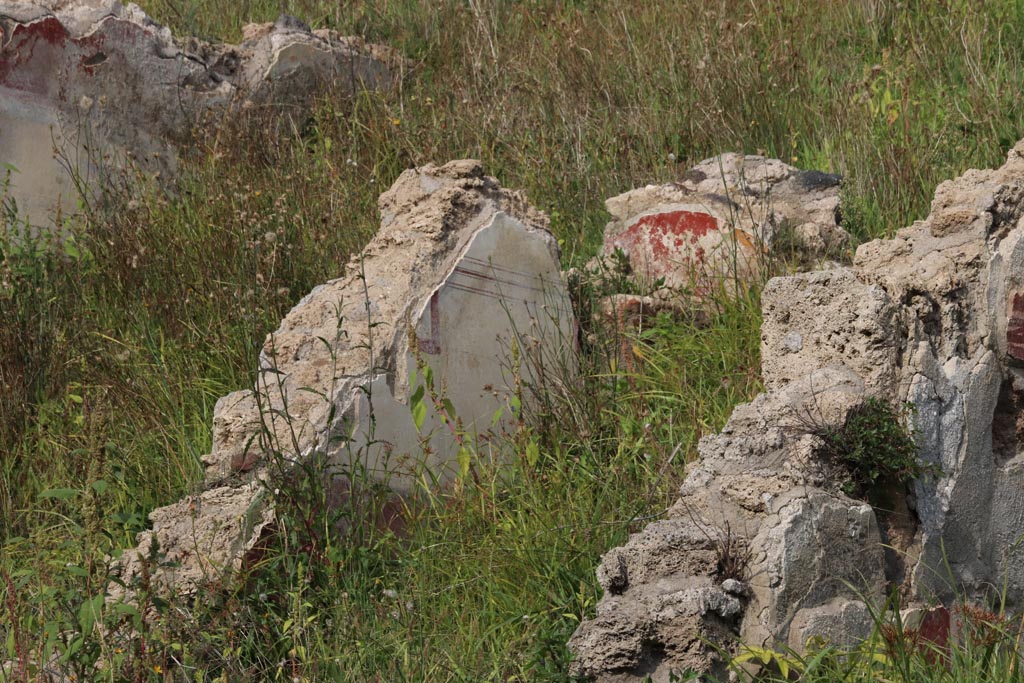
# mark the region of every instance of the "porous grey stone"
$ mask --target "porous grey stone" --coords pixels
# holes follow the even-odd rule
[[[843,650],[853,649],[861,642],[870,636],[875,625],[870,609],[863,601],[837,599],[817,607],[803,609],[797,612],[791,623],[788,646],[797,653],[805,653],[809,642],[817,641],[817,646],[833,646]]]

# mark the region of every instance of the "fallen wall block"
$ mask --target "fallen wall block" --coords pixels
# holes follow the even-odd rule
[[[803,268],[816,267],[844,253],[850,238],[839,224],[839,175],[798,169],[779,160],[759,156],[728,153],[700,162],[675,182],[634,189],[605,201],[612,220],[606,225],[601,253],[582,270],[574,270],[571,277],[603,296],[592,314],[598,326],[619,331],[643,330],[646,321],[663,312],[701,325],[714,306],[707,305],[722,293],[731,294],[759,285],[782,257]],[[627,368],[633,368],[631,345],[627,340],[616,352]]]
[[[313,31],[295,19],[284,16],[277,24],[247,27],[248,38],[241,45],[212,45],[194,39],[178,40],[133,4],[123,5],[115,0],[0,0],[0,173],[13,166],[6,194],[35,227],[48,227],[61,211],[65,216],[76,211],[80,190],[96,190],[111,182],[111,176],[130,168],[158,178],[165,186],[172,181],[180,151],[197,129],[249,105],[270,106],[278,118],[301,122],[308,116],[314,97],[328,86],[350,94],[362,89],[393,88],[405,68],[404,60],[391,50],[324,30]]]
[[[805,251],[818,259],[844,246],[849,238],[838,224],[839,176],[815,171],[803,171],[772,158],[727,153],[704,161],[688,171],[678,182],[635,189],[607,200],[606,206],[612,217],[606,228],[601,255],[607,260],[619,249],[628,257],[632,276],[642,288],[661,281],[668,297],[685,293],[698,299],[723,287],[729,289],[734,281],[747,282],[760,276],[782,229],[791,231],[793,240]]]
[[[774,279],[763,289],[762,369],[766,393],[737,408],[721,433],[701,440],[699,461],[691,465],[678,502],[667,515],[604,556],[597,576],[605,592],[594,618],[583,622],[569,644],[575,655],[574,674],[600,681],[665,681],[688,668],[721,673],[724,663],[707,641],[727,649],[737,644],[801,649],[812,636],[838,643],[854,643],[872,628],[864,599],[875,601],[896,586],[909,606],[966,596],[984,602],[993,586],[1005,587],[1010,608],[1024,604],[1024,466],[1024,432],[1020,409],[1024,401],[1024,225],[1024,141],[1011,150],[1003,168],[970,172],[937,188],[930,217],[898,232],[892,240],[877,240],[859,247],[853,266]],[[845,495],[842,485],[850,476],[824,455],[823,428],[839,426],[869,396],[897,405],[909,401],[921,459],[937,471],[889,493],[893,505],[884,511]],[[723,547],[739,560],[722,565]],[[706,597],[692,600],[693,586],[700,586]]]
[[[169,567],[158,579],[166,586],[186,593],[235,571],[264,528],[274,522],[272,490],[292,465],[319,460],[330,474],[373,479],[405,494],[430,483],[444,486],[459,474],[457,454],[464,440],[485,439],[510,427],[517,418],[511,408],[518,378],[526,393],[537,380],[535,359],[572,370],[575,358],[573,313],[560,274],[557,242],[546,229],[547,219],[517,193],[504,190],[473,160],[406,171],[380,199],[381,229],[365,250],[348,264],[345,276],[317,287],[293,308],[264,345],[256,388],[224,396],[215,407],[212,453],[208,454],[206,490],[152,513],[153,529],[141,535],[138,551],[127,552],[123,576],[130,583],[155,542]],[[440,400],[434,404],[424,383],[428,367]],[[451,429],[450,408],[458,415],[459,434]],[[413,410],[417,401],[423,411],[419,430]],[[514,354],[522,360],[518,370],[510,366]]]

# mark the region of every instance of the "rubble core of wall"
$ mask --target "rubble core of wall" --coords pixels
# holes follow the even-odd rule
[[[94,190],[112,182],[110,177],[131,168],[168,184],[173,177],[181,147],[199,127],[213,125],[223,116],[234,116],[240,108],[271,107],[276,117],[301,123],[308,116],[314,97],[328,86],[342,93],[394,87],[404,68],[404,61],[390,49],[325,30],[312,31],[299,21],[285,15],[275,24],[246,27],[247,38],[239,45],[210,44],[191,38],[178,40],[133,4],[123,5],[116,0],[0,0],[0,172],[14,166],[6,194],[34,226],[46,227],[55,217],[54,212],[74,213],[81,190]]]
[[[907,605],[966,596],[982,600],[993,585],[1004,589],[1010,607],[1024,603],[1024,417],[1024,140],[997,170],[974,170],[938,186],[928,218],[898,232],[894,238],[861,245],[851,266],[772,279],[763,290],[762,370],[766,393],[736,408],[723,431],[700,441],[700,460],[690,466],[680,498],[667,515],[604,556],[597,574],[604,591],[595,616],[583,622],[570,642],[576,675],[603,682],[664,681],[688,668],[721,673],[724,664],[710,644],[801,648],[815,635],[837,643],[855,642],[871,628],[865,600],[879,600],[891,586],[899,588]],[[912,420],[922,461],[937,470],[891,492],[897,508],[883,511],[843,494],[844,472],[823,456],[822,428],[841,427],[850,411],[869,397],[913,405]],[[724,547],[740,557],[742,568],[725,577],[720,556]],[[740,608],[721,609],[730,597],[740,600]]]
[[[185,593],[238,569],[244,556],[275,517],[270,491],[297,462],[323,464],[326,486],[333,476],[378,482],[403,495],[429,482],[443,487],[459,474],[459,447],[514,428],[516,391],[528,403],[530,387],[543,380],[538,367],[559,368],[571,373],[575,359],[573,314],[561,277],[557,242],[547,229],[547,217],[529,205],[521,194],[503,189],[473,160],[405,171],[379,201],[381,229],[364,251],[350,262],[342,278],[320,285],[299,302],[264,343],[256,387],[221,397],[214,410],[212,451],[206,458],[206,490],[151,513],[152,529],[141,535],[138,550],[127,552],[123,578],[130,584],[156,543],[165,567],[155,580]],[[477,457],[503,457],[499,448],[479,448]],[[438,400],[434,403],[424,379],[429,366]],[[417,400],[423,408],[418,429],[412,412]]]

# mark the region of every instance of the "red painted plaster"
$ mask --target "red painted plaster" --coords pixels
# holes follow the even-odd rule
[[[616,239],[630,251],[640,243],[648,245],[655,260],[669,262],[678,259],[678,252],[687,243],[696,244],[699,238],[704,236],[710,231],[718,229],[718,222],[715,217],[707,213],[683,210],[679,210],[643,216]]]
[[[925,613],[918,628],[919,644],[926,659],[930,664],[944,663],[947,657],[951,625],[950,612],[944,607],[940,606],[929,610]]]
[[[68,40],[69,34],[57,18],[48,17],[26,24],[16,26],[8,43],[0,52],[0,84],[18,90],[41,95],[45,95],[53,85],[46,81],[58,78],[59,62],[53,56],[56,50],[53,46]],[[21,68],[34,59],[49,59],[52,63],[53,73],[46,73],[46,70],[37,68]]]
[[[1018,292],[1013,294],[1010,313],[1008,318],[1006,338],[1007,344],[1007,352],[1010,357],[1018,361],[1024,361],[1024,293]]]

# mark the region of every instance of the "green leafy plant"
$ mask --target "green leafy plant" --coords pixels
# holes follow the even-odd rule
[[[758,666],[776,670],[783,680],[789,679],[791,672],[797,674],[801,673],[805,667],[803,660],[793,652],[780,652],[770,648],[746,646],[741,649],[739,654],[731,658],[730,665],[735,669],[741,665],[755,662]]]
[[[118,490],[123,487],[123,481],[115,472],[110,480],[97,478],[82,488],[50,488],[37,496],[39,505],[63,520],[66,553],[63,565],[47,562],[10,571],[0,563],[0,612],[9,618],[6,642],[0,645],[0,657],[8,668],[0,670],[0,681],[24,682],[54,678],[80,682],[111,680],[141,681],[158,680],[173,648],[157,625],[168,613],[169,602],[155,598],[148,581],[149,570],[160,562],[157,551],[144,560],[147,569],[128,586],[118,576],[119,542],[111,529],[138,530],[138,519],[119,511]],[[129,587],[133,596],[132,603],[111,599],[112,592]],[[27,539],[8,538],[15,549]]]
[[[909,423],[913,413],[913,405],[908,403],[898,407],[881,398],[869,397],[862,403],[850,410],[844,423],[838,427],[830,426],[819,428],[818,434],[824,440],[824,455],[849,468],[851,478],[846,487],[849,493],[863,494],[879,483],[902,483],[927,473],[935,473],[935,468],[920,461],[915,431]]]

